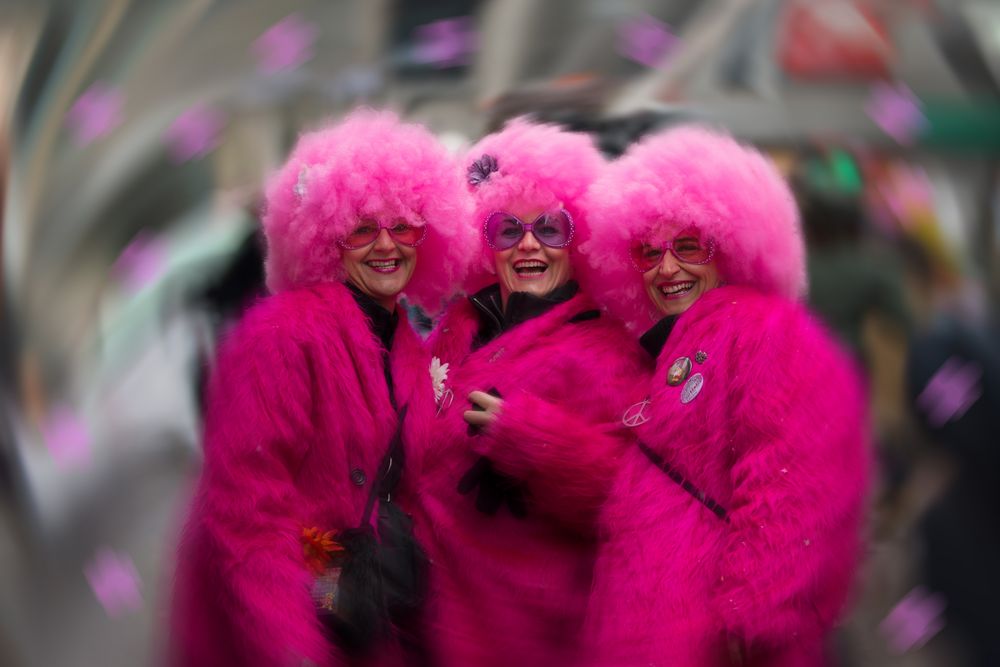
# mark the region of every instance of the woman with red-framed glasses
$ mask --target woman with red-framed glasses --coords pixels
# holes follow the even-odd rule
[[[864,394],[855,365],[799,301],[805,290],[804,248],[794,200],[781,176],[764,156],[721,133],[689,126],[647,138],[610,166],[587,195],[594,235],[583,249],[596,279],[588,287],[598,300],[631,327],[656,365],[643,398],[622,414],[635,442],[623,455],[600,516],[598,530],[603,537],[587,619],[585,665],[813,666],[827,664],[827,637],[844,609],[859,559],[869,456]]]
[[[588,269],[578,253],[579,243],[589,237],[588,215],[580,200],[604,163],[589,137],[519,119],[477,143],[468,154],[468,183],[475,210],[466,222],[479,238],[470,252],[474,265],[465,286],[468,295],[450,306],[429,341],[439,375],[437,420],[417,458],[419,475],[407,477],[402,498],[414,506],[418,533],[432,560],[425,635],[430,646],[430,663],[443,667],[536,667],[575,664],[595,554],[594,520],[601,501],[589,493],[593,480],[607,476],[626,441],[618,436],[615,420],[632,399],[636,379],[644,373],[641,351],[620,325],[602,314],[575,281]],[[542,466],[552,471],[543,478],[534,473]]]
[[[185,666],[368,665],[420,664],[423,654],[411,628],[424,594],[425,559],[395,492],[401,478],[410,475],[404,444],[420,440],[436,412],[430,359],[396,300],[405,288],[409,299],[433,313],[463,278],[472,232],[456,222],[468,216],[469,202],[458,166],[434,137],[421,126],[402,124],[392,113],[361,110],[333,126],[303,135],[289,158],[269,183],[263,224],[268,243],[266,266],[270,296],[252,307],[224,343],[208,392],[204,468],[179,552],[173,618],[172,664]]]

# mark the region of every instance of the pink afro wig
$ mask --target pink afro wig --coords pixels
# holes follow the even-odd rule
[[[435,312],[463,280],[468,269],[468,247],[475,242],[471,231],[460,222],[468,218],[471,202],[462,184],[463,168],[424,127],[413,124],[404,124],[391,112],[359,109],[335,125],[302,135],[284,166],[271,178],[267,186],[263,224],[268,246],[266,264],[267,284],[272,293],[345,278],[338,240],[355,227],[362,216],[387,221],[398,217],[428,229],[417,255],[417,266],[404,294],[429,312]]]
[[[571,214],[574,225],[574,239],[570,247],[571,262],[577,274],[588,270],[588,264],[579,256],[578,247],[590,237],[588,216],[581,202],[587,189],[599,175],[606,163],[588,135],[565,131],[555,126],[535,123],[519,117],[511,121],[500,131],[484,137],[467,152],[466,162],[468,187],[473,199],[474,211],[470,220],[479,241],[471,255],[480,257],[471,267],[467,287],[470,292],[495,280],[493,252],[486,242],[483,230],[486,218],[495,211],[521,211],[562,206]],[[496,171],[482,168],[485,155],[494,158]]]
[[[645,293],[640,273],[633,268],[627,247],[632,239],[655,234],[669,224],[675,232],[692,225],[716,244],[715,262],[725,283],[753,286],[767,292],[797,299],[806,292],[805,251],[796,204],[787,183],[766,156],[722,133],[694,125],[669,130],[647,138],[610,165],[588,192],[585,202],[592,220],[592,237],[581,249],[591,267],[585,288],[634,331],[645,330],[662,316]]]

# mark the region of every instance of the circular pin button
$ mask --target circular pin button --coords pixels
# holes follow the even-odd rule
[[[358,486],[362,486],[366,483],[367,479],[367,475],[362,469],[358,468],[354,468],[350,474],[351,481]]]

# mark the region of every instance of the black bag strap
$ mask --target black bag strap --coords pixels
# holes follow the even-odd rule
[[[696,487],[658,453],[654,451],[643,441],[638,439],[637,443],[640,449],[652,463],[666,473],[668,477],[715,514],[718,518],[728,523],[729,519],[727,510],[718,503]]]
[[[590,310],[585,310],[578,313],[568,320],[569,323],[578,323],[601,318],[601,312],[595,308]]]
[[[374,506],[376,498],[381,497],[387,501],[391,500],[391,495],[400,481],[403,465],[402,430],[409,405],[405,405],[399,410],[397,425],[388,448],[381,461],[377,475],[377,479],[372,484],[359,528],[363,529],[370,525],[370,519]]]

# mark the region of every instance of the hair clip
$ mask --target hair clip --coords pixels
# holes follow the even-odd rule
[[[473,162],[468,171],[468,182],[472,185],[477,186],[488,179],[491,173],[498,171],[498,166],[496,158],[488,154],[484,154],[480,159]]]
[[[297,181],[293,189],[293,191],[300,201],[305,197],[307,191],[306,182],[309,170],[309,165],[303,165],[300,170]]]

